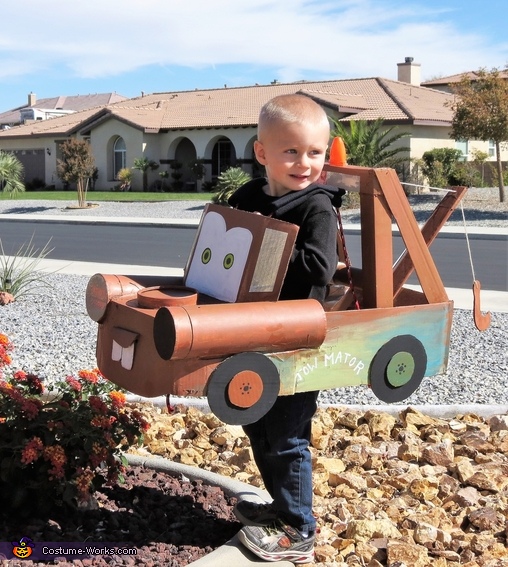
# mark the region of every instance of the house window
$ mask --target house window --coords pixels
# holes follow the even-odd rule
[[[488,144],[488,153],[489,157],[495,157],[496,155],[496,150],[495,141],[493,140],[489,140]]]
[[[219,176],[222,172],[229,168],[236,160],[236,154],[233,146],[230,140],[226,139],[222,139],[217,142],[212,151],[212,176],[215,177]]]
[[[462,154],[460,158],[461,161],[467,161],[468,153],[468,141],[466,140],[457,140],[456,139],[455,144],[456,149],[460,150]]]
[[[114,168],[113,166],[114,173],[114,177],[116,180],[119,170],[126,167],[126,147],[125,142],[122,137],[118,137],[114,145]]]

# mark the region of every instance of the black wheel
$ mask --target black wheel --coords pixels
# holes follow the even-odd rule
[[[369,371],[369,383],[375,395],[381,400],[388,403],[402,401],[411,395],[420,385],[425,374],[427,363],[427,357],[425,349],[421,342],[412,335],[402,335],[393,338],[381,347],[373,358]]]
[[[260,353],[247,352],[234,355],[226,359],[214,369],[207,384],[207,397],[210,408],[223,422],[235,425],[243,425],[255,422],[269,411],[275,402],[280,390],[280,380],[278,370],[272,361]]]

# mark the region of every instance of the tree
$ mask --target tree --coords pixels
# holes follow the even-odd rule
[[[171,176],[172,180],[171,187],[172,190],[177,192],[181,190],[183,186],[183,182],[181,180],[183,174],[181,170],[183,166],[181,162],[177,160],[173,160],[170,166],[171,170]]]
[[[22,181],[23,173],[23,164],[11,153],[0,151],[0,190],[10,193],[11,198],[19,192],[25,191],[25,187]]]
[[[501,156],[501,146],[508,141],[508,80],[500,76],[499,70],[494,68],[490,72],[482,68],[476,72],[476,79],[471,80],[466,74],[452,90],[456,96],[450,106],[454,112],[450,137],[454,139],[474,139],[484,141],[494,140],[496,150],[496,155],[500,202],[504,202],[505,196]]]
[[[373,122],[363,120],[344,122],[333,119],[331,137],[339,136],[343,138],[346,149],[348,164],[369,167],[392,167],[407,160],[407,156],[400,156],[409,152],[409,147],[393,147],[393,144],[401,138],[409,136],[409,132],[395,132],[395,127],[383,128],[383,120],[379,119]]]
[[[133,165],[133,169],[141,170],[143,177],[143,192],[148,192],[148,171],[150,170],[154,171],[154,170],[158,169],[159,165],[156,161],[150,160],[146,157],[141,158],[135,158]]]
[[[69,183],[76,183],[78,201],[78,205],[81,209],[86,207],[86,193],[89,180],[94,174],[95,162],[90,145],[87,141],[71,138],[61,144],[60,151],[63,159],[57,159],[57,175],[63,181]]]

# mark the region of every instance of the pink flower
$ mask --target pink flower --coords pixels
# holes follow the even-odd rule
[[[30,441],[29,440],[22,451],[21,462],[26,465],[31,463],[37,460],[41,454],[43,449],[43,445],[42,440],[38,437],[33,437]]]
[[[27,373],[22,370],[17,370],[13,375],[14,379],[18,380],[19,381],[25,381],[25,380],[27,377]]]
[[[77,379],[72,376],[67,376],[65,379],[66,382],[74,391],[79,392],[83,389],[81,384]]]
[[[59,445],[52,445],[54,446],[45,447],[43,451],[43,455],[45,459],[50,461],[53,466],[48,470],[48,475],[50,480],[62,478],[66,475],[63,467],[66,463],[67,459],[64,448]]]
[[[42,402],[39,400],[23,399],[21,403],[21,411],[26,417],[29,421],[33,420],[37,417],[42,406]]]
[[[90,396],[88,400],[89,403],[92,408],[93,409],[99,413],[104,414],[108,413],[108,408],[107,406],[102,399],[98,396]]]
[[[90,422],[92,426],[107,430],[112,428],[113,424],[117,421],[116,417],[112,416],[109,417],[105,416],[95,416]]]
[[[86,498],[89,492],[90,487],[95,475],[92,471],[88,470],[78,469],[78,474],[75,480],[76,484],[77,491],[80,498]]]

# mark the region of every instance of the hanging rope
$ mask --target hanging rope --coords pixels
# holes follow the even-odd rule
[[[463,223],[464,227],[464,231],[467,247],[469,258],[471,269],[473,281],[476,281],[473,262],[470,244],[468,233],[467,231],[465,215],[464,209],[462,201],[461,201],[460,205]]]
[[[456,191],[450,188],[435,187],[428,185],[405,182],[401,181],[401,185],[404,185],[416,187],[421,187],[425,189],[431,189],[434,191],[443,193],[443,192],[447,193],[448,192],[453,192],[455,193]]]
[[[481,285],[475,276],[474,267],[469,239],[466,226],[465,212],[464,211],[463,202],[461,201],[460,206],[464,228],[464,232],[466,240],[470,263],[473,281],[472,289],[473,291],[473,317],[475,325],[479,331],[484,331],[489,328],[491,321],[491,313],[482,314],[480,306],[480,297]]]
[[[339,229],[339,233],[341,240],[343,250],[344,254],[344,259],[347,271],[349,287],[351,291],[355,307],[355,309],[360,310],[360,304],[356,294],[352,274],[350,258],[347,250],[342,221],[339,209],[337,209],[337,217]]]

